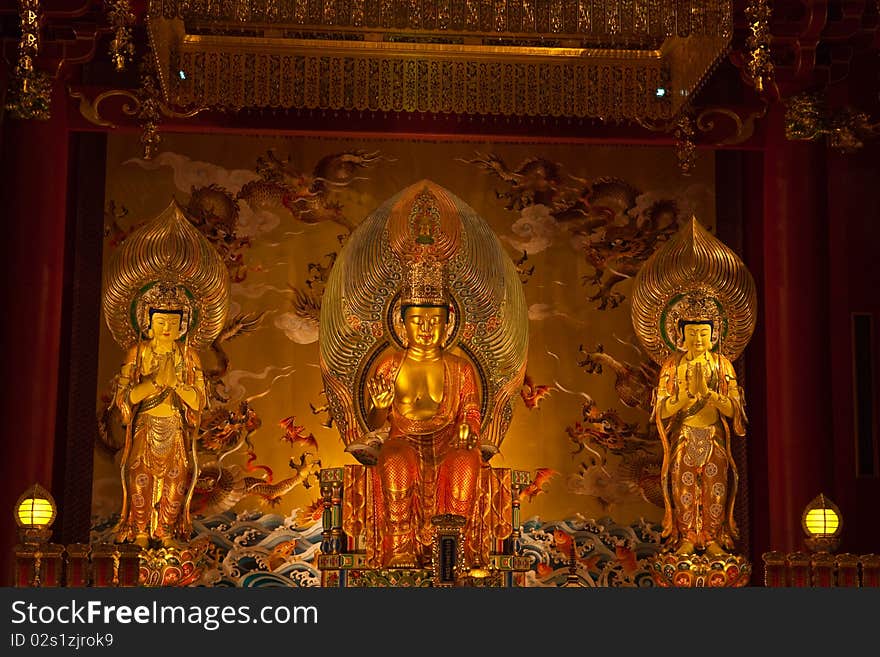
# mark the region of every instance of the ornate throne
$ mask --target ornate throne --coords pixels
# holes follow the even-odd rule
[[[511,396],[522,386],[528,342],[528,317],[522,286],[514,265],[487,223],[462,201],[435,183],[425,180],[404,189],[366,218],[350,236],[332,271],[322,300],[319,341],[322,374],[330,412],[348,452],[360,463],[322,470],[320,477],[324,508],[324,535],[318,562],[324,586],[507,586],[521,584],[530,562],[519,551],[519,493],[532,479],[527,472],[489,466],[500,446],[512,418]],[[378,473],[377,459],[388,433],[370,427],[371,399],[368,386],[384,363],[405,352],[408,345],[403,316],[409,307],[405,290],[415,268],[406,263],[442,263],[445,317],[439,346],[455,362],[466,362],[472,393],[469,398],[477,444],[469,447],[479,454],[474,497],[465,516],[454,513],[427,513],[418,534],[426,552],[413,567],[392,567],[381,558],[383,525],[389,506],[382,503],[385,481]],[[440,508],[433,497],[418,489],[427,510]],[[449,369],[444,375],[442,406],[449,395]],[[419,459],[424,463],[424,447],[419,447]]]
[[[491,548],[485,568],[457,572],[456,563],[461,560],[462,538],[454,517],[447,518],[447,524],[437,523],[431,562],[419,568],[384,568],[371,565],[365,545],[369,541],[371,521],[365,512],[366,504],[358,511],[352,499],[368,500],[372,493],[367,470],[370,466],[358,465],[323,469],[320,474],[321,493],[324,506],[321,553],[318,557],[318,566],[322,573],[322,586],[329,587],[435,586],[523,586],[525,572],[531,568],[530,558],[521,553],[519,526],[520,522],[519,492],[531,483],[531,472],[491,467],[483,468],[481,485],[490,482],[497,484],[496,497],[507,497],[507,511],[502,516],[496,515],[496,523],[487,534]],[[480,514],[491,515],[491,494],[480,498]]]

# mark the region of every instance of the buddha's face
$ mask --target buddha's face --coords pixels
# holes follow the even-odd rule
[[[683,328],[684,349],[688,352],[695,355],[702,355],[711,349],[712,345],[712,325],[709,323],[700,323],[698,324],[687,324]]]
[[[153,339],[165,342],[172,342],[178,339],[180,335],[180,327],[181,319],[180,315],[173,313],[168,313],[156,312],[152,315],[150,325]]]
[[[405,311],[403,320],[409,344],[423,348],[436,347],[440,346],[447,330],[448,310],[444,307],[410,306]]]

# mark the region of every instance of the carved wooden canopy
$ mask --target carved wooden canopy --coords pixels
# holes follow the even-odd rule
[[[233,109],[248,108],[304,109],[574,117],[618,121],[671,119],[695,92],[730,46],[732,31],[731,2],[723,0],[153,0],[149,10],[149,34],[157,60],[163,93],[169,103]]]

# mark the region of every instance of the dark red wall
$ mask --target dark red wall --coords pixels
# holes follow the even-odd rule
[[[855,155],[829,155],[827,176],[830,268],[830,336],[829,353],[833,365],[828,388],[833,420],[833,490],[828,493],[840,508],[844,519],[842,550],[858,553],[878,552],[880,547],[880,480],[875,476],[857,476],[853,359],[864,356],[853,352],[852,313],[869,313],[873,316],[874,332],[871,348],[873,370],[875,374],[873,403],[874,413],[873,431],[875,442],[877,437],[878,381],[876,374],[880,372],[880,344],[877,340],[877,323],[880,319],[880,186],[880,148],[873,146]]]

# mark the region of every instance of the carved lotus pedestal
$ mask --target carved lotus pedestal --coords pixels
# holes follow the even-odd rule
[[[712,557],[707,555],[685,554],[681,555],[669,552],[659,554],[651,560],[651,570],[654,581],[661,587],[695,588],[704,587],[742,587],[748,584],[752,570],[751,563],[743,556],[732,554],[722,557]]]
[[[190,543],[175,547],[166,547],[142,550],[140,554],[139,569],[139,585],[146,587],[181,586],[189,586],[198,580],[201,576],[207,560],[209,544],[208,539],[196,539]]]

